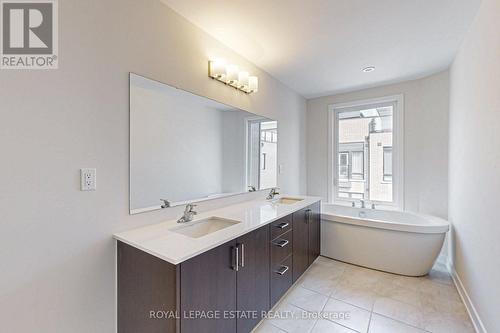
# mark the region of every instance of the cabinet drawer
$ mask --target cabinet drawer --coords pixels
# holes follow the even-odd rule
[[[271,223],[271,228],[270,226],[271,231],[271,235],[270,239],[274,239],[279,236],[292,229],[292,216],[291,214],[287,216],[275,221]]]
[[[292,238],[293,234],[292,231],[289,231],[272,240],[270,245],[271,249],[271,265],[273,266],[283,261],[286,257],[292,253]]]
[[[272,266],[271,271],[271,302],[273,306],[286,292],[290,288],[292,284],[292,257],[291,255],[281,263]]]

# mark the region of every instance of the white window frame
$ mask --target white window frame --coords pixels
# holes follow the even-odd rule
[[[337,176],[338,160],[338,135],[338,123],[337,119],[338,115],[343,109],[355,107],[365,107],[369,108],[374,105],[385,103],[394,103],[393,116],[393,144],[392,148],[393,178],[392,184],[393,188],[393,203],[372,201],[378,208],[404,210],[404,98],[403,94],[399,94],[377,98],[368,99],[349,102],[332,104],[328,106],[328,202],[341,205],[351,205],[353,201],[357,200],[336,197],[338,182]]]
[[[259,168],[257,171],[259,174],[258,187],[249,181],[249,175],[252,171],[250,153],[249,148],[250,144],[249,139],[249,124],[255,122],[259,122],[276,121],[277,125],[277,132],[276,137],[277,143],[276,166],[276,188],[277,186],[279,189],[281,169],[280,166],[280,142],[279,140],[280,126],[278,121],[262,116],[253,116],[249,117],[246,117],[243,119],[245,131],[245,135],[244,146],[242,150],[246,156],[244,157],[245,163],[245,188],[247,189],[251,186],[255,186],[257,191],[269,190],[271,188],[266,188],[260,189],[260,160],[259,162]],[[259,160],[261,154],[261,150],[259,147]]]

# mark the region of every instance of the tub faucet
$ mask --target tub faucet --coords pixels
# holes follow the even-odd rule
[[[366,204],[365,200],[362,199],[357,201],[361,202],[360,203],[360,208],[364,208],[362,209],[366,208]],[[356,201],[352,201],[351,207],[352,206],[354,209],[356,206]],[[373,208],[373,205],[372,206]]]
[[[164,199],[160,199],[160,200],[162,203],[161,207],[162,209],[166,208],[171,207],[171,202],[168,200]]]
[[[192,221],[197,212],[193,210],[196,205],[192,204],[187,204],[182,217],[177,220],[177,223],[184,223]]]
[[[280,193],[278,191],[279,188],[271,188],[270,192],[266,199],[269,200],[275,199],[274,198],[275,195],[279,195]]]

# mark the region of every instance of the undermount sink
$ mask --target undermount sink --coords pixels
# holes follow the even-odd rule
[[[231,226],[241,222],[239,221],[233,220],[216,217],[211,217],[191,222],[188,222],[184,225],[178,226],[170,230],[172,231],[193,238],[199,238],[217,231]]]
[[[284,198],[280,198],[275,201],[273,202],[277,204],[289,205],[294,204],[303,200],[303,199],[298,198],[294,198],[282,197]]]

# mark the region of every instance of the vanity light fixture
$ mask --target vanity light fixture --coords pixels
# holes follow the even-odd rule
[[[237,87],[238,85],[239,77],[238,66],[234,65],[227,65],[226,68],[226,83],[232,86]]]
[[[249,76],[249,80],[248,89],[253,92],[257,92],[258,90],[258,78],[255,76]]]
[[[216,59],[218,60],[209,61],[209,77],[210,77],[231,86],[244,92],[248,94],[258,91],[258,77],[252,76],[246,71],[240,71],[238,66],[230,64],[226,64],[225,60],[221,59]]]
[[[210,76],[219,80],[225,80],[226,70],[226,64],[225,60],[221,59],[217,59],[219,60],[211,61],[210,64]]]
[[[245,71],[241,71],[238,75],[238,80],[239,88],[243,90],[248,89],[249,79],[249,73]]]
[[[362,69],[362,71],[366,73],[372,72],[376,69],[375,68],[374,66],[369,66]]]

